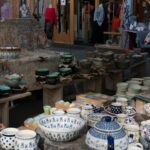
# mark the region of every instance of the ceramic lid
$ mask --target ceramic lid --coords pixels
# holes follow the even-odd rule
[[[118,131],[122,128],[121,125],[118,125],[120,124],[115,121],[114,122],[114,118],[110,116],[106,116],[102,118],[101,121],[100,120],[97,124],[96,122],[95,128],[100,131],[107,132],[113,132]]]

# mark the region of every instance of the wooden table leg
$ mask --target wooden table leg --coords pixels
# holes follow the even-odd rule
[[[1,121],[7,128],[9,125],[9,102],[4,102],[6,103],[2,103],[0,104],[1,114]]]

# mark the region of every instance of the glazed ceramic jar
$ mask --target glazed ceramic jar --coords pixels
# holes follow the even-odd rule
[[[15,135],[18,131],[18,129],[14,128],[7,128],[3,129],[0,133],[1,134],[0,143],[1,147],[5,150],[10,150],[14,149],[15,145],[15,141],[16,137]]]
[[[93,127],[95,128],[91,128],[88,132],[86,136],[86,143],[89,147],[90,149],[95,150],[107,150],[111,147],[116,150],[127,150],[128,144],[128,139],[126,134],[122,126],[114,120],[115,119],[109,116],[105,116]]]
[[[86,104],[86,105],[82,107],[81,113],[81,117],[85,120],[87,121],[88,120],[88,116],[93,113],[93,109],[92,105],[88,104]]]
[[[15,145],[15,150],[35,150],[37,147],[36,132],[35,132],[31,130],[20,130],[22,131],[18,131],[16,134]]]

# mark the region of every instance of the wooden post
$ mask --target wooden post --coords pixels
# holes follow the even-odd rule
[[[59,84],[57,85],[44,85],[43,88],[43,106],[46,105],[54,106],[57,101],[62,99],[63,97],[63,86]]]

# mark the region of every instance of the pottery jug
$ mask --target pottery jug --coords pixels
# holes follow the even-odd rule
[[[115,119],[109,116],[106,116],[102,118],[101,121],[97,122],[94,127],[89,130],[86,136],[86,143],[89,147],[90,149],[95,150],[107,150],[111,147],[112,149],[112,147],[116,150],[127,150],[128,144],[128,139],[126,134],[123,128],[120,124],[115,121]]]
[[[20,130],[22,131],[18,131],[16,134],[15,146],[15,150],[35,150],[37,147],[37,145],[36,132],[35,132],[31,130]]]
[[[1,147],[5,150],[9,150],[14,149],[15,145],[15,139],[16,139],[15,135],[18,131],[18,129],[14,128],[7,128],[3,129],[0,133],[1,134],[0,143]]]
[[[128,150],[143,150],[143,145],[139,143],[133,143],[134,144],[130,144],[128,147]]]

